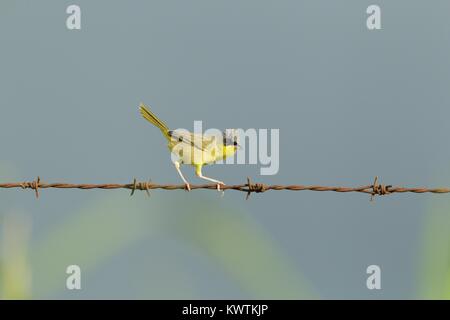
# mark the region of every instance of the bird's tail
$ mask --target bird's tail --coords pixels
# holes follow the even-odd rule
[[[170,136],[169,131],[170,131],[166,124],[156,117],[156,115],[150,111],[148,107],[146,107],[142,102],[139,107],[140,112],[143,117],[148,121],[160,129],[164,136],[169,140],[170,140]]]

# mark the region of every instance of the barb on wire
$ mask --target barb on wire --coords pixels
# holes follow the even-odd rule
[[[378,184],[378,176],[376,176],[373,183],[372,188],[372,192],[370,201],[373,201],[375,195],[385,195],[391,193],[390,188],[392,188],[392,185],[388,185]]]
[[[345,193],[352,192],[370,194],[370,200],[373,201],[373,198],[377,195],[381,196],[396,193],[432,193],[437,194],[450,193],[450,188],[417,188],[395,187],[391,185],[386,185],[378,183],[378,177],[375,177],[374,182],[370,185],[366,185],[358,187],[330,186],[308,185],[268,185],[261,183],[252,183],[251,179],[247,177],[247,183],[238,185],[222,185],[220,190],[232,190],[245,192],[247,200],[252,193],[263,193],[270,190],[279,191],[283,190],[296,191],[323,191]],[[186,190],[185,185],[163,184],[157,184],[150,181],[146,182],[138,182],[135,178],[131,184],[82,184],[60,183],[48,183],[42,182],[39,176],[34,181],[28,182],[0,183],[0,188],[12,189],[16,188],[31,189],[35,191],[36,198],[40,197],[40,190],[49,188],[62,189],[80,189],[84,190],[99,189],[109,190],[114,189],[126,189],[131,190],[131,197],[138,190],[145,191],[150,197],[150,190],[156,189],[169,190]],[[199,185],[191,185],[191,190],[200,189],[217,190],[216,184],[201,184]]]
[[[130,196],[133,196],[135,192],[136,189],[141,190],[145,190],[148,196],[150,197],[150,191],[149,193],[150,187],[151,179],[147,182],[137,182],[136,178],[134,178],[133,184],[131,188],[132,190]]]

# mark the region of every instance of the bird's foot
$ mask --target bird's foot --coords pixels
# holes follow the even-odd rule
[[[221,185],[224,186],[225,186],[225,183],[224,183],[220,181],[218,181],[217,184],[217,191],[220,191],[218,192],[223,191],[225,190],[221,190]]]
[[[191,191],[191,188],[189,183],[185,183],[185,191]]]

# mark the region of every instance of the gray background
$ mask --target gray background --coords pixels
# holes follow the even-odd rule
[[[39,174],[44,181],[129,183],[134,178],[164,183],[179,183],[160,132],[140,118],[137,107],[141,100],[172,127],[191,128],[194,120],[202,120],[207,128],[280,128],[280,170],[277,176],[259,176],[258,165],[208,166],[203,173],[231,184],[244,183],[247,175],[260,182],[281,184],[366,185],[378,174],[383,183],[411,186],[449,185],[450,151],[448,147],[450,26],[448,1],[376,1],[382,10],[382,31],[369,31],[366,27],[366,8],[374,1],[205,1],[75,1],[82,9],[82,31],[68,31],[65,26],[67,1],[2,1],[0,5],[0,142],[0,181],[32,180]],[[31,297],[82,298],[411,298],[422,297],[423,266],[427,252],[423,239],[429,216],[435,207],[448,205],[447,196],[402,194],[380,198],[371,203],[368,196],[358,194],[270,192],[244,200],[244,194],[228,191],[223,198],[211,191],[179,192],[154,191],[149,199],[141,192],[130,199],[126,191],[77,191],[43,190],[38,202],[31,192],[0,190],[0,214],[22,212],[32,224],[28,253],[32,284]],[[65,266],[78,263],[83,269],[83,290],[76,292],[65,290]],[[376,264],[382,267],[382,291],[370,291],[365,287],[367,265]],[[107,235],[110,240],[132,237],[106,255],[101,245]],[[198,182],[190,167],[182,169],[192,183]],[[220,255],[207,245],[213,241],[222,250]],[[119,210],[113,215],[95,216],[100,211]],[[190,236],[181,236],[186,226],[190,225]],[[92,260],[80,258],[89,250]],[[196,235],[209,233],[199,241]]]

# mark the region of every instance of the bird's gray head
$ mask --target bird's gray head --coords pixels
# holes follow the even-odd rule
[[[240,148],[239,142],[239,138],[237,134],[237,130],[235,129],[228,129],[224,132],[223,133],[223,144],[226,146],[234,146],[238,148]]]

